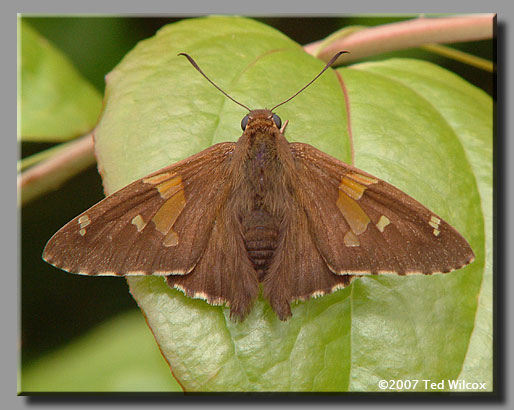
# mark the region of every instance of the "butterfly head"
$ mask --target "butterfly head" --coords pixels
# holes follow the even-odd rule
[[[248,129],[259,127],[268,127],[280,129],[282,125],[282,122],[279,116],[275,114],[271,111],[267,109],[260,109],[251,111],[241,120],[241,127],[244,132]]]

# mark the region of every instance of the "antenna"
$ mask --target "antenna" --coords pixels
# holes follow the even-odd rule
[[[309,86],[329,68],[342,54],[349,53],[348,51],[340,51],[334,55],[318,75],[306,85],[288,99],[276,105],[272,108],[269,110],[271,111],[284,104],[289,101],[295,97]]]
[[[318,75],[306,85],[288,99],[274,106],[270,111],[274,111],[273,110],[289,101],[295,97],[309,86],[329,68],[342,54],[349,53],[348,51],[340,51],[334,55]],[[243,104],[234,99],[213,82],[200,68],[192,57],[186,53],[179,53],[178,56],[185,56],[197,71],[202,75],[216,88],[223,94],[231,100],[237,104],[241,106],[251,112],[252,110]]]
[[[198,65],[194,60],[192,57],[185,53],[178,53],[179,57],[181,55],[186,57],[196,70],[200,72],[209,82],[223,94],[231,100],[249,111],[253,111],[243,104],[239,102],[233,98],[225,92],[211,80],[208,78],[206,74],[202,71]]]

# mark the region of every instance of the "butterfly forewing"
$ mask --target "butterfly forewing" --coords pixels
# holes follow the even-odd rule
[[[50,239],[44,251],[44,259],[55,266],[73,273],[96,275],[186,274],[192,270],[202,255],[209,240],[215,216],[227,193],[227,184],[222,183],[226,178],[228,160],[234,149],[234,143],[224,143],[215,145],[185,160],[138,180],[103,200],[67,224]],[[209,191],[200,188],[209,186]]]
[[[308,213],[310,231],[318,249],[329,267],[335,274],[384,274],[443,273],[458,269],[473,261],[474,255],[464,238],[441,218],[401,191],[379,179],[344,163],[306,144],[295,143],[290,145],[292,153],[299,165],[298,170],[302,175],[298,180],[299,197]]]

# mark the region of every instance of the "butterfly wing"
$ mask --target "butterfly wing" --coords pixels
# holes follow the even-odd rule
[[[182,275],[191,272],[204,252],[210,237],[214,221],[228,193],[227,174],[228,165],[235,143],[221,143],[213,146],[195,155],[136,181],[106,198],[68,223],[49,240],[44,251],[43,258],[52,265],[73,273],[92,275],[167,275],[171,274]]]
[[[352,280],[358,277],[354,275],[335,275],[329,268],[318,249],[312,234],[310,230],[307,211],[296,199],[292,197],[287,199],[288,205],[290,211],[282,224],[283,228],[279,238],[279,245],[269,268],[262,283],[263,295],[269,302],[271,306],[281,320],[285,320],[291,316],[290,302],[297,300],[303,300],[324,295],[345,287],[350,284]]]
[[[173,275],[166,278],[169,286],[180,290],[190,297],[202,299],[213,305],[219,305],[224,304],[230,307],[230,317],[236,320],[243,320],[250,311],[254,301],[258,297],[259,287],[257,275],[246,251],[241,232],[241,221],[235,213],[228,210],[232,209],[233,194],[227,200],[216,216],[211,236],[204,253],[194,269],[188,275]]]
[[[303,165],[297,167],[301,175],[298,179],[297,191],[304,208],[309,210],[307,215],[310,232],[318,250],[331,271],[340,275],[356,275],[389,273],[401,275],[419,273],[426,274],[445,273],[462,267],[474,261],[474,254],[467,242],[458,232],[438,216],[415,200],[391,185],[340,161],[306,144],[294,143],[289,146],[297,163]]]

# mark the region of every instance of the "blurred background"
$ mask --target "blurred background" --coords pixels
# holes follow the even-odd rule
[[[91,278],[68,274],[43,262],[41,255],[46,242],[57,230],[74,217],[103,198],[101,180],[94,166],[69,181],[64,186],[29,203],[21,208],[21,262],[21,322],[20,345],[23,370],[36,375],[38,365],[58,363],[60,353],[64,351],[68,362],[76,355],[101,349],[100,343],[110,345],[111,332],[117,332],[115,337],[121,337],[125,328],[129,335],[136,331],[144,333],[153,359],[165,378],[169,375],[166,363],[159,359],[159,353],[130,294],[126,282],[119,278]],[[153,36],[158,29],[182,18],[146,17],[115,18],[111,17],[50,17],[22,16],[23,20],[64,53],[87,80],[103,93],[105,75],[114,68],[127,52],[141,40]],[[400,17],[372,17],[288,18],[264,17],[256,19],[281,31],[302,45],[322,39],[345,26],[356,25],[373,26],[416,17],[407,15]],[[407,50],[373,57],[368,60],[396,57],[418,58],[431,61],[461,76],[494,97],[493,75],[473,67],[421,50]],[[489,60],[495,60],[493,40],[450,45],[455,48]],[[48,148],[53,144],[26,142],[20,145],[20,156],[25,157]],[[162,383],[162,389],[179,389],[179,385]],[[72,349],[83,340],[89,340],[91,351],[83,341],[82,349]],[[95,330],[99,324],[110,320],[109,326]],[[93,330],[96,338],[87,339]]]

